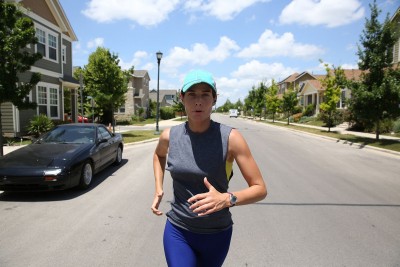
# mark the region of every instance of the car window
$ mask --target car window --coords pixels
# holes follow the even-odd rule
[[[105,139],[110,140],[108,139],[112,138],[112,136],[110,132],[104,127],[100,126],[98,129],[99,140],[100,139]]]
[[[41,143],[93,143],[95,139],[94,132],[94,127],[57,127],[52,130],[42,137],[39,141]]]

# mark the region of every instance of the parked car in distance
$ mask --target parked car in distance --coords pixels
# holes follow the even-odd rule
[[[77,186],[83,189],[88,188],[91,184],[94,175],[111,164],[119,165],[122,161],[123,141],[122,135],[118,133],[111,133],[104,125],[89,123],[76,123],[72,124],[65,124],[57,126],[50,131],[44,134],[31,144],[14,151],[0,158],[0,190],[5,191],[38,191],[61,190]]]
[[[81,123],[82,123],[83,120],[83,123],[89,123],[89,119],[86,117],[79,115],[78,116],[78,122]]]
[[[238,110],[236,109],[230,109],[229,112],[229,116],[230,118],[233,117],[237,118],[238,116]]]

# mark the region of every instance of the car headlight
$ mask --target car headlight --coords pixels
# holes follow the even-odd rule
[[[56,169],[52,170],[48,170],[44,171],[44,180],[47,181],[57,181],[57,179],[58,175],[63,171],[60,169]]]

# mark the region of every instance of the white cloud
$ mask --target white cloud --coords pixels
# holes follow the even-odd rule
[[[147,26],[153,26],[167,19],[169,14],[174,10],[179,2],[179,0],[148,0],[144,1],[138,0],[90,0],[86,9],[82,11],[84,15],[98,22],[111,22],[117,20],[121,20],[125,19],[133,21],[140,25]]]
[[[135,52],[132,59],[128,62],[124,62],[123,59],[119,58],[119,65],[120,65],[122,69],[126,70],[134,66],[134,69],[141,69],[150,70],[153,68],[152,65],[148,65],[148,64],[143,66],[141,65],[143,60],[147,60],[149,56],[149,55],[147,52],[143,51],[138,51],[136,52]]]
[[[164,64],[169,71],[173,71],[183,65],[195,65],[204,66],[208,64],[213,61],[221,62],[230,56],[232,50],[238,50],[239,48],[235,41],[232,40],[227,37],[223,36],[220,40],[217,46],[213,48],[209,48],[206,44],[202,43],[197,43],[192,46],[192,49],[188,49],[179,47],[175,47],[171,50],[169,54],[165,59],[163,58]]]
[[[201,11],[208,15],[213,16],[222,21],[232,20],[233,18],[245,9],[257,3],[262,2],[267,2],[271,0],[228,0],[230,1],[224,0],[211,0],[207,1],[199,0],[189,0],[184,2],[184,8],[190,12],[196,12]]]
[[[239,66],[236,70],[231,73],[231,77],[222,77],[216,78],[217,87],[219,95],[218,98],[218,105],[222,105],[228,98],[231,102],[235,102],[239,99],[243,100],[247,96],[250,89],[254,86],[258,86],[262,82],[270,84],[271,80],[279,81],[297,71],[294,69],[285,67],[282,63],[275,63],[269,64],[260,62],[256,60],[253,60],[243,65]]]
[[[336,27],[349,24],[364,17],[365,13],[365,9],[362,7],[362,3],[357,0],[348,0],[344,1],[332,0],[322,0],[318,1],[312,0],[293,0],[284,8],[279,18],[280,22],[284,24],[289,24],[296,23],[313,26],[320,25],[325,25],[328,27]]]
[[[297,43],[292,33],[287,32],[280,36],[272,31],[267,29],[260,37],[257,43],[252,44],[244,49],[238,53],[238,56],[242,58],[272,57],[281,56],[293,57],[314,58],[324,53],[323,49],[318,47],[314,45]]]
[[[103,47],[104,43],[104,38],[96,38],[87,42],[87,48],[90,49],[99,47]]]

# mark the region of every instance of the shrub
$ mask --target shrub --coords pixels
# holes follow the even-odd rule
[[[396,120],[393,124],[393,132],[396,133],[400,133],[400,118]]]
[[[293,114],[292,117],[294,122],[299,122],[303,115],[302,113],[295,113],[297,114]]]
[[[306,106],[303,112],[303,116],[313,116],[314,114],[315,109],[316,105],[314,104],[310,104]]]
[[[175,118],[175,112],[172,107],[163,107],[161,108],[160,109],[160,117],[162,120],[166,120],[170,119]]]
[[[339,110],[335,110],[337,111],[332,112],[332,116],[330,117],[329,118],[328,113],[323,111],[318,114],[318,119],[322,120],[326,125],[328,127],[333,127],[342,123],[343,123],[343,113]]]
[[[49,119],[46,115],[42,114],[38,115],[40,116],[35,116],[30,122],[29,126],[27,127],[28,133],[34,135],[35,137],[39,137],[42,134],[48,131],[55,126],[51,119]]]

